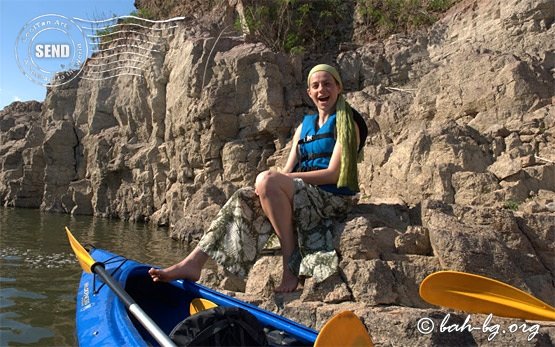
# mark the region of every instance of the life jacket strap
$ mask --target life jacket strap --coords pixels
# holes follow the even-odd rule
[[[299,144],[303,144],[307,143],[324,138],[331,138],[335,137],[335,134],[332,132],[328,132],[330,133],[325,133],[313,135],[308,135],[304,138],[299,140],[298,143]]]

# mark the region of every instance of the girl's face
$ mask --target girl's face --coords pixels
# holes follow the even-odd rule
[[[329,115],[334,113],[337,99],[341,91],[341,88],[331,74],[325,71],[319,71],[312,74],[307,92],[309,96],[320,112]]]

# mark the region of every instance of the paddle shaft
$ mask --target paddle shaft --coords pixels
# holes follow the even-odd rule
[[[133,299],[113,278],[105,269],[103,263],[97,262],[91,266],[91,271],[99,275],[102,279],[114,292],[123,302],[125,306],[139,321],[144,327],[156,340],[162,347],[175,347],[175,344],[158,326],[140,307]]]

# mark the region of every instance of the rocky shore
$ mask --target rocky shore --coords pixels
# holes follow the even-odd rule
[[[555,327],[542,326],[529,342],[530,332],[492,333],[480,330],[423,334],[416,329],[419,319],[429,316],[438,326],[449,311],[451,324],[463,324],[467,314],[431,306],[418,297],[418,285],[428,274],[440,270],[457,270],[486,275],[522,289],[555,306],[555,2],[548,0],[475,1],[459,1],[432,28],[410,34],[398,34],[380,41],[351,43],[332,57],[320,57],[337,66],[344,79],[347,99],[366,119],[370,132],[359,171],[362,190],[358,204],[350,217],[339,226],[335,245],[341,257],[339,274],[318,285],[307,279],[301,292],[276,297],[271,290],[279,275],[279,255],[263,256],[245,282],[225,275],[224,271],[205,270],[202,281],[317,329],[339,310],[350,309],[362,318],[377,346],[425,345],[430,346],[553,346],[555,338]],[[189,243],[197,240],[230,194],[239,187],[253,184],[257,172],[283,164],[293,129],[311,105],[305,92],[305,76],[315,58],[275,53],[262,44],[246,40],[244,36],[217,35],[194,20],[180,22],[143,67],[142,77],[123,76],[98,80],[77,79],[66,85],[49,89],[45,102],[15,102],[0,112],[0,205],[118,218],[167,226],[172,237]],[[490,325],[508,326],[525,321],[494,317]],[[237,1],[229,1],[227,12],[232,18],[237,12]],[[481,328],[487,316],[471,315],[475,326]]]

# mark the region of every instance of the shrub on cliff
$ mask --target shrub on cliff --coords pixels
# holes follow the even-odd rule
[[[115,38],[121,38],[118,31],[123,30],[123,25],[128,25],[151,26],[148,22],[143,21],[139,19],[131,18],[127,18],[123,19],[119,19],[116,24],[108,22],[106,25],[100,26],[97,28],[93,37],[93,41],[99,50],[106,49],[108,44],[112,42]],[[129,16],[141,18],[149,20],[155,17],[150,10],[144,8],[143,8],[130,12]]]
[[[266,0],[262,1],[250,1],[244,8],[244,20],[238,19],[236,25],[237,29],[246,28],[254,38],[264,43],[273,50],[293,53],[324,51],[337,47],[340,42],[349,41],[352,35],[352,23],[351,19],[354,4],[352,1],[330,0],[311,1],[307,0]]]
[[[305,52],[324,52],[336,50],[341,42],[364,41],[377,37],[381,37],[400,32],[406,32],[433,24],[441,14],[459,0],[352,0],[348,1],[334,0],[321,0],[317,1],[303,0],[258,0],[256,1],[244,1],[244,17],[238,19],[235,27],[239,30],[246,30],[256,39],[264,43],[273,50],[294,53]]]
[[[439,15],[451,7],[451,6],[459,0],[357,0],[356,13],[357,26],[363,28],[367,35],[381,37],[400,32],[406,32],[428,26],[432,24],[438,19]]]

